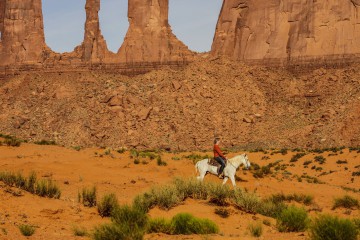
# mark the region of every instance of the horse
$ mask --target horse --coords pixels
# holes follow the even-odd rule
[[[250,166],[250,162],[248,158],[247,154],[242,154],[234,157],[230,159],[228,159],[227,164],[223,171],[224,175],[224,179],[222,184],[224,185],[230,177],[230,179],[234,188],[236,187],[235,178],[235,176],[236,170],[243,164],[247,170]],[[204,178],[207,173],[212,173],[210,174],[218,175],[218,167],[209,164],[209,159],[205,159],[198,161],[195,165],[195,170],[201,175],[197,176],[198,181],[203,181]]]

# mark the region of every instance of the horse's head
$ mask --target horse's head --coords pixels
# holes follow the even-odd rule
[[[243,162],[246,169],[248,170],[250,168],[251,164],[248,158],[248,155],[247,154],[243,154],[243,156],[244,162]]]

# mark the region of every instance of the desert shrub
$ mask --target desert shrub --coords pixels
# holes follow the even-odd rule
[[[23,236],[32,236],[35,232],[35,227],[30,225],[24,224],[20,225],[18,227],[20,231]]]
[[[352,176],[360,176],[360,171],[356,171],[358,172],[354,172],[353,171]]]
[[[119,207],[118,201],[116,195],[113,193],[109,194],[104,195],[97,205],[97,208],[98,212],[101,217],[110,217],[112,213],[114,210],[115,209]]]
[[[173,231],[171,224],[171,222],[163,218],[156,218],[154,219],[150,219],[148,228],[147,232],[150,233],[163,233],[171,235]]]
[[[100,226],[95,229],[93,235],[93,239],[98,240],[111,240],[115,239],[126,240],[130,239],[133,240],[142,240],[147,228],[148,224],[148,218],[146,214],[142,210],[135,207],[126,206],[122,206],[115,209],[112,214],[111,223]]]
[[[267,165],[268,166],[263,166],[260,168],[256,170],[255,171],[253,174],[254,177],[257,178],[263,178],[263,177],[272,173],[271,168],[271,166]]]
[[[272,200],[274,199],[268,198],[261,201],[261,204],[259,204],[256,210],[259,213],[265,216],[276,218],[281,214],[283,210],[287,208],[287,205],[282,201],[276,201]]]
[[[74,234],[74,236],[87,236],[88,234],[87,229],[85,227],[81,227],[75,226],[72,229],[72,230]]]
[[[281,202],[286,201],[290,202],[291,201],[295,201],[299,203],[302,203],[306,205],[310,205],[313,201],[313,196],[309,195],[302,194],[298,194],[294,193],[295,194],[290,194],[286,195],[282,193],[277,193],[279,194],[272,194],[268,199],[273,202]]]
[[[305,166],[307,166],[313,162],[310,160],[306,161],[302,164]]]
[[[337,160],[336,163],[339,164],[347,164],[348,163],[347,160]]]
[[[41,145],[56,145],[56,142],[53,140],[42,140],[40,141],[35,141],[34,144]]]
[[[232,195],[232,190],[226,185],[209,185],[212,187],[209,189],[210,193],[210,202],[219,206],[227,206],[228,204],[228,200]]]
[[[161,155],[157,156],[157,165],[160,166],[167,166],[167,163],[166,162],[162,160],[161,156],[159,156]]]
[[[192,154],[185,156],[183,156],[184,158],[192,160],[192,161],[195,165],[198,161],[208,158],[212,158],[208,155],[204,155],[196,154],[192,153]]]
[[[222,217],[222,218],[226,218],[229,217],[230,213],[228,209],[224,208],[216,208],[215,210],[215,214],[216,214]]]
[[[319,155],[317,156],[316,157],[315,155],[314,160],[320,164],[324,164],[326,161],[326,160],[323,156]]]
[[[280,232],[298,232],[303,231],[306,229],[308,222],[308,215],[305,209],[303,208],[298,208],[294,206],[290,206],[282,211],[280,215],[278,216],[277,221],[277,227]]]
[[[3,181],[6,185],[10,186],[14,186],[21,189],[37,195],[43,197],[56,198],[56,199],[60,198],[61,194],[61,192],[58,186],[51,180],[37,180],[36,174],[35,172],[31,172],[28,177],[29,178],[24,177],[20,172],[16,174],[15,173],[5,172],[0,172],[0,181]]]
[[[149,192],[136,196],[133,203],[137,208],[142,209],[146,212],[150,209],[155,206],[157,206],[162,209],[167,210],[173,207],[178,205],[179,203],[183,201],[184,198],[178,191],[175,185],[171,185],[167,186],[162,186],[154,188],[152,188]]]
[[[126,149],[125,148],[121,148],[116,151],[120,154],[122,154],[126,152]]]
[[[80,146],[73,146],[72,149],[74,149],[75,151],[79,151],[83,148]]]
[[[35,193],[35,185],[37,180],[37,176],[35,172],[31,172],[28,177],[26,184],[26,188],[25,190],[31,193]]]
[[[233,201],[235,206],[243,211],[250,213],[256,213],[258,209],[260,204],[260,199],[254,194],[256,193],[249,193],[242,190],[236,190],[234,193],[233,197]]]
[[[263,224],[267,226],[271,226],[271,223],[269,219],[264,219],[263,222]]]
[[[201,219],[193,217],[191,214],[183,213],[179,213],[173,217],[171,221],[171,225],[173,230],[173,234],[177,234],[177,235],[181,234],[185,235],[194,234],[207,234],[218,233],[219,230],[216,224],[211,221],[207,219]]]
[[[15,185],[16,187],[21,189],[25,189],[27,181],[25,177],[24,177],[19,171],[16,175]]]
[[[359,231],[356,226],[355,223],[350,220],[346,219],[341,219],[336,216],[325,215],[321,215],[313,221],[313,222],[310,226],[310,238],[313,240],[325,240],[329,239],[334,240],[356,240]]]
[[[51,180],[45,179],[47,180],[42,179],[44,180],[40,180],[35,183],[35,194],[40,196],[42,197],[46,197],[59,199],[61,195],[61,192],[57,185]]]
[[[135,159],[134,160],[134,164],[137,164],[135,165],[140,164],[140,160],[137,158]]]
[[[344,196],[339,198],[335,198],[334,201],[333,207],[332,208],[333,210],[337,208],[342,207],[348,209],[354,208],[358,208],[360,207],[359,202],[358,200],[348,195],[346,195]]]
[[[290,162],[296,162],[301,158],[307,154],[305,153],[298,153],[294,155],[290,160]]]
[[[353,221],[359,231],[360,231],[360,218],[357,218],[353,219]]]
[[[18,147],[20,146],[22,141],[18,139],[14,138],[16,137],[12,137],[10,138],[6,138],[4,142],[5,145],[13,147]]]
[[[178,178],[176,178],[173,182],[176,188],[180,195],[184,197],[184,199],[187,198],[199,199],[206,200],[210,194],[209,190],[210,188],[210,184],[199,181],[195,179],[185,180]]]
[[[152,208],[155,206],[155,200],[154,196],[153,196],[149,193],[145,193],[138,195],[134,198],[133,202],[133,206],[137,208],[137,209],[141,209],[143,212],[147,212]]]
[[[260,237],[262,235],[263,231],[262,223],[260,222],[258,222],[254,224],[250,224],[248,227],[248,229],[253,237]]]
[[[94,187],[90,188],[83,188],[81,193],[79,193],[79,202],[81,202],[84,206],[88,207],[92,207],[96,206],[97,202],[97,193],[95,185]]]

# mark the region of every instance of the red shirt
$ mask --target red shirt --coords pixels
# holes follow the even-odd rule
[[[219,156],[225,159],[226,158],[220,149],[218,145],[215,144],[213,149],[214,153],[214,158],[216,157],[220,157]]]

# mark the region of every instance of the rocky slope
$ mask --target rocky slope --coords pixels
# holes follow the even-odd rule
[[[224,144],[229,147],[236,146],[244,148],[286,147],[291,148],[299,147],[358,146],[360,142],[360,72],[357,64],[341,69],[323,69],[311,70],[300,73],[293,73],[287,70],[248,66],[230,61],[200,58],[183,70],[160,70],[131,78],[116,74],[108,74],[96,72],[78,73],[36,73],[22,74],[0,83],[0,132],[15,135],[21,138],[31,140],[50,139],[68,146],[106,146],[148,148],[169,148],[173,150],[205,149],[210,145],[215,134],[224,137]]]

